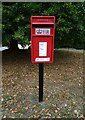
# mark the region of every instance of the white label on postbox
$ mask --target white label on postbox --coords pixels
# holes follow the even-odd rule
[[[50,60],[49,56],[48,58],[36,58],[35,61],[38,62],[45,62],[50,61]]]
[[[36,28],[35,30],[35,34],[38,35],[50,35],[50,29],[48,28]]]
[[[47,56],[47,42],[39,42],[39,56]]]

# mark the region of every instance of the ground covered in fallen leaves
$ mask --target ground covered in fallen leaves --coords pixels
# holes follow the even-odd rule
[[[76,53],[74,52],[57,50],[55,53],[54,63],[50,64],[44,64],[44,95],[43,102],[39,104],[38,88],[39,90],[39,82],[38,78],[39,72],[38,64],[32,64],[31,61],[30,54],[28,50],[20,50],[15,52],[11,52],[8,50],[2,52],[2,73],[3,93],[2,103],[3,111],[3,118],[82,118],[83,116],[83,53]]]

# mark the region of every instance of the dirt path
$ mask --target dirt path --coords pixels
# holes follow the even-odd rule
[[[84,51],[85,50],[79,50],[71,48],[63,48],[59,49],[55,49],[55,50],[62,51],[66,51],[76,53],[82,53],[83,55]]]

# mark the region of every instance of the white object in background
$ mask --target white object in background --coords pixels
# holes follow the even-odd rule
[[[8,49],[8,47],[1,47],[0,45],[0,51],[2,51]]]
[[[18,48],[21,49],[22,49],[24,48],[20,45],[22,44],[18,44]]]
[[[27,49],[31,46],[29,45],[30,46],[27,45],[24,47],[21,46],[21,44],[18,44],[18,48],[21,49]]]
[[[47,42],[39,42],[39,56],[47,56]]]

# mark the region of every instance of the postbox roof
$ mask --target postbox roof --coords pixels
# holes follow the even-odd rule
[[[54,24],[55,22],[55,16],[31,16],[31,20],[32,24]]]

